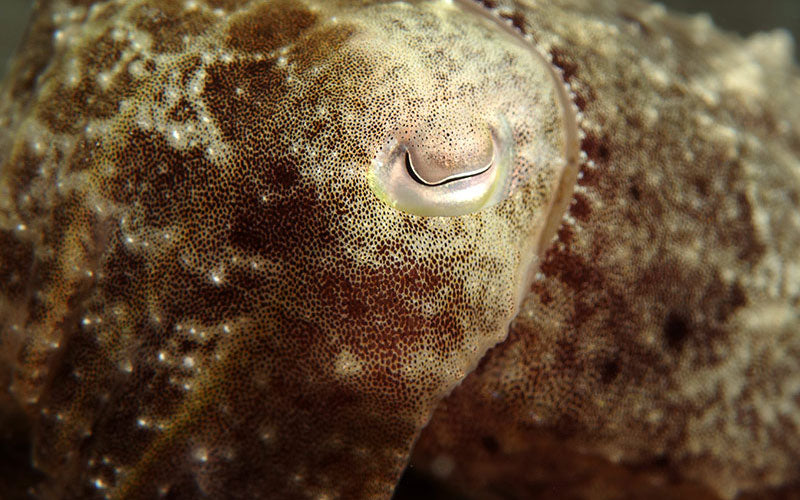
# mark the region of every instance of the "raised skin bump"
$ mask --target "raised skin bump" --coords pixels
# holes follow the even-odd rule
[[[0,426],[31,440],[36,471],[15,454],[0,461],[1,494],[46,498],[388,498],[414,447],[415,467],[479,498],[547,495],[664,498],[790,495],[800,482],[798,428],[800,263],[798,73],[779,34],[740,41],[633,1],[448,1],[228,0],[103,2],[51,0],[39,3],[29,37],[0,96]],[[419,174],[438,181],[491,164],[485,172],[430,187],[414,181],[404,164],[407,147],[419,154]],[[0,432],[0,452],[26,449]]]

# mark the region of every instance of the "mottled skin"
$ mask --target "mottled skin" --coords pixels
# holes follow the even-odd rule
[[[414,450],[413,464],[477,497],[672,498],[688,494],[701,498],[800,494],[800,237],[800,79],[781,34],[738,41],[697,20],[678,19],[636,2],[340,2],[239,0],[102,2],[54,0],[42,2],[0,101],[0,349],[0,414],[8,435],[1,452],[16,459],[10,444],[30,435],[36,472],[17,463],[0,474],[0,490],[46,498],[389,498],[420,432],[434,414]],[[512,130],[512,183],[503,202],[466,215],[438,218],[408,214],[375,195],[369,174],[393,137],[412,142],[427,152],[425,158],[456,169],[486,160],[484,126],[500,114]],[[557,113],[562,78],[570,86],[582,133],[580,165],[572,160],[569,112]]]
[[[785,40],[778,34],[735,43],[698,19],[688,23],[663,15],[660,8],[613,4],[582,6],[572,3],[570,8],[542,8],[525,13],[524,27],[551,49],[576,95],[585,116],[583,149],[590,160],[582,169],[571,208],[504,343],[491,351],[476,371],[440,406],[416,449],[416,460],[468,490],[487,492],[490,498],[640,497],[733,496],[796,498],[800,495],[800,188],[800,108],[796,99],[800,86]]]

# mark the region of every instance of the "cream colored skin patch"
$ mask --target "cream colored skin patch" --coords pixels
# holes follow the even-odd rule
[[[523,498],[557,483],[575,497],[591,498],[597,487],[640,497],[766,495],[796,486],[798,479],[798,282],[800,255],[797,74],[780,35],[743,42],[637,2],[302,1],[224,0],[97,2],[54,0],[41,3],[0,101],[0,418],[32,445],[31,467],[0,474],[0,489],[43,498],[389,498],[413,452],[417,467],[487,498],[500,480],[509,496]]]

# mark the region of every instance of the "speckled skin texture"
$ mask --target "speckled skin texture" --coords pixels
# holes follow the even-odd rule
[[[735,40],[701,21],[671,17],[663,9],[632,1],[343,2],[228,0],[98,2],[43,1],[0,99],[0,332],[0,414],[5,431],[0,489],[41,498],[388,498],[407,463],[478,498],[719,498],[800,496],[800,93],[800,79],[783,34]],[[453,166],[469,163],[481,122],[500,114],[510,123],[514,180],[503,202],[467,215],[428,218],[398,211],[371,190],[368,175],[390,138],[402,134]],[[578,162],[566,132],[574,120],[582,129]],[[567,90],[578,115],[558,114],[559,92]],[[34,469],[17,460],[30,446]]]

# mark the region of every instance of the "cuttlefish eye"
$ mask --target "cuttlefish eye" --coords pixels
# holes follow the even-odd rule
[[[414,133],[398,134],[390,139],[374,161],[370,173],[370,184],[373,191],[382,201],[399,210],[410,214],[428,216],[456,216],[474,212],[497,203],[507,195],[513,156],[510,126],[504,118],[498,118],[495,123],[473,128],[468,137],[457,137],[444,143],[445,147],[437,147],[436,141],[426,140],[417,140]],[[447,132],[440,132],[442,136],[447,136]]]
[[[415,160],[415,156],[420,156],[411,149],[407,149],[405,157],[406,159],[406,167],[409,174],[416,182],[428,186],[440,186],[452,182],[469,178],[474,177],[487,172],[494,165],[494,146],[491,149],[492,156],[483,167],[476,166],[474,169],[469,168],[452,173],[446,172],[444,174],[436,171],[435,164],[432,168],[430,164],[419,162],[419,159]]]

